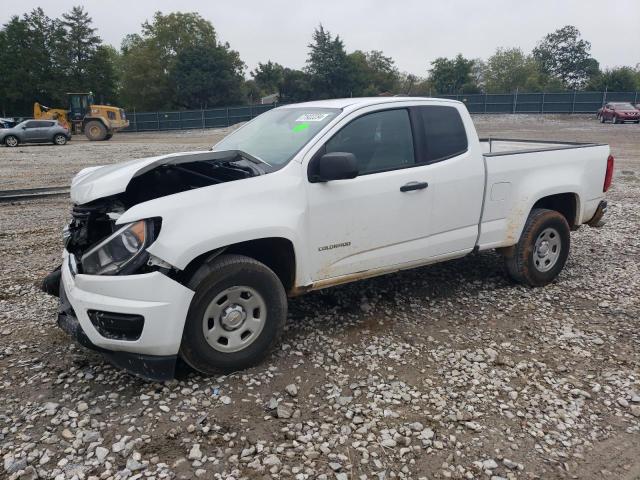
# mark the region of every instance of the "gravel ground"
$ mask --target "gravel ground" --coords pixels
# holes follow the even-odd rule
[[[602,229],[583,228],[572,234],[572,253],[559,281],[541,290],[515,286],[505,279],[499,257],[492,252],[330,289],[292,300],[287,330],[277,351],[257,368],[227,376],[200,377],[184,369],[177,380],[162,384],[142,381],[108,365],[100,356],[75,345],[55,326],[56,300],[38,291],[35,283],[59,262],[61,229],[68,219],[69,201],[61,198],[0,205],[0,453],[0,478],[118,479],[159,478],[291,478],[302,479],[471,478],[502,479],[605,478],[640,479],[640,239],[640,128],[636,125],[599,125],[591,118],[524,116],[475,117],[481,135],[609,142],[618,161],[610,202],[609,223]],[[68,147],[36,146],[0,150],[1,189],[66,184],[71,175],[83,166],[172,151],[208,147],[223,131],[120,136],[99,144],[73,140]]]

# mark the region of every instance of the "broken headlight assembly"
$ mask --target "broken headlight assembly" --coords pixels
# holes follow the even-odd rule
[[[114,275],[124,273],[131,273],[145,263],[148,255],[145,250],[155,238],[154,221],[150,219],[137,221],[124,226],[86,252],[81,258],[82,273],[93,275]]]

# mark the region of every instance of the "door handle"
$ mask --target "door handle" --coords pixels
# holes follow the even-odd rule
[[[424,189],[428,187],[428,183],[426,182],[410,182],[400,187],[400,191],[402,192],[406,192],[411,191]]]

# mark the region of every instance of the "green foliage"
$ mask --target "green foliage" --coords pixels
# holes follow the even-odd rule
[[[517,89],[531,91],[539,91],[542,87],[539,67],[536,61],[530,56],[525,55],[519,48],[514,48],[508,49],[498,48],[495,54],[490,57],[487,61],[484,70],[485,91],[489,93],[504,93],[513,92]]]
[[[333,35],[321,25],[313,31],[305,69],[292,69],[271,61],[260,63],[251,73],[251,80],[244,79],[245,66],[238,53],[220,41],[212,24],[197,13],[155,13],[152,19],[143,23],[140,32],[126,36],[119,50],[102,43],[89,14],[78,5],[57,19],[47,17],[42,9],[37,8],[21,17],[13,16],[0,29],[0,114],[30,115],[34,101],[53,107],[67,107],[66,91],[92,91],[97,102],[117,104],[140,111],[205,108],[244,102],[258,103],[261,97],[277,93],[281,102],[297,102],[315,99],[356,96],[454,94],[484,92],[542,91],[553,92],[575,89],[631,91],[640,89],[640,67],[619,67],[601,72],[597,61],[590,56],[590,45],[574,26],[566,26],[545,36],[530,55],[517,48],[499,48],[488,60],[466,58],[459,54],[453,58],[438,58],[433,61],[427,78],[399,72],[393,60],[379,51],[355,51],[348,53],[341,38]]]
[[[208,45],[204,44],[199,46],[190,46],[179,50],[176,56],[176,60],[170,71],[170,77],[175,87],[175,103],[178,108],[206,108],[243,102],[243,93],[242,89],[243,79],[242,72],[244,65],[237,52],[230,50],[229,44]]]
[[[244,64],[236,51],[232,50],[228,44],[219,42],[212,24],[196,13],[173,13],[166,15],[156,11],[152,22],[143,22],[141,35],[129,35],[122,43],[122,86],[121,97],[126,107],[141,110],[170,109],[194,109],[243,102],[243,76]]]
[[[565,88],[576,89],[583,87],[590,77],[598,72],[599,68],[598,62],[590,56],[591,43],[580,38],[580,32],[576,27],[569,25],[545,36],[542,40],[533,50],[533,56],[539,64],[543,73],[561,81]]]
[[[312,43],[308,44],[309,50],[306,72],[310,75],[315,98],[332,98],[352,96],[353,84],[351,65],[343,43],[339,36],[334,37],[321,25],[314,31]]]
[[[257,86],[261,92],[261,97],[275,93],[280,93],[280,90],[284,81],[284,76],[285,68],[280,64],[269,61],[266,63],[259,63],[257,68],[251,72]]]
[[[49,106],[63,108],[68,106],[66,92],[94,90],[99,100],[114,101],[116,94],[116,76],[114,70],[114,51],[103,45],[92,26],[91,19],[82,7],[74,7],[70,12],[63,14],[62,19],[50,19],[40,7],[20,17],[14,16],[0,29],[0,81],[0,107],[2,111],[20,115],[30,115],[35,101]]]
[[[630,67],[619,67],[621,68],[608,69],[592,77],[587,84],[586,89],[594,91],[603,91],[605,90],[617,92],[634,91],[640,89],[640,69],[635,70]]]
[[[441,94],[476,93],[480,91],[479,87],[473,75],[474,71],[474,60],[466,59],[459,53],[455,58],[451,59],[440,57],[431,62],[431,68],[429,72],[429,81],[436,93]]]

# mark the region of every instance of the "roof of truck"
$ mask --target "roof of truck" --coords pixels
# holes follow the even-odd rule
[[[305,107],[322,108],[338,108],[343,109],[347,107],[364,107],[364,106],[407,101],[423,101],[427,100],[448,103],[460,103],[456,101],[447,99],[424,97],[414,97],[396,96],[394,97],[365,97],[345,98],[321,100],[293,104],[282,106],[281,108]]]

